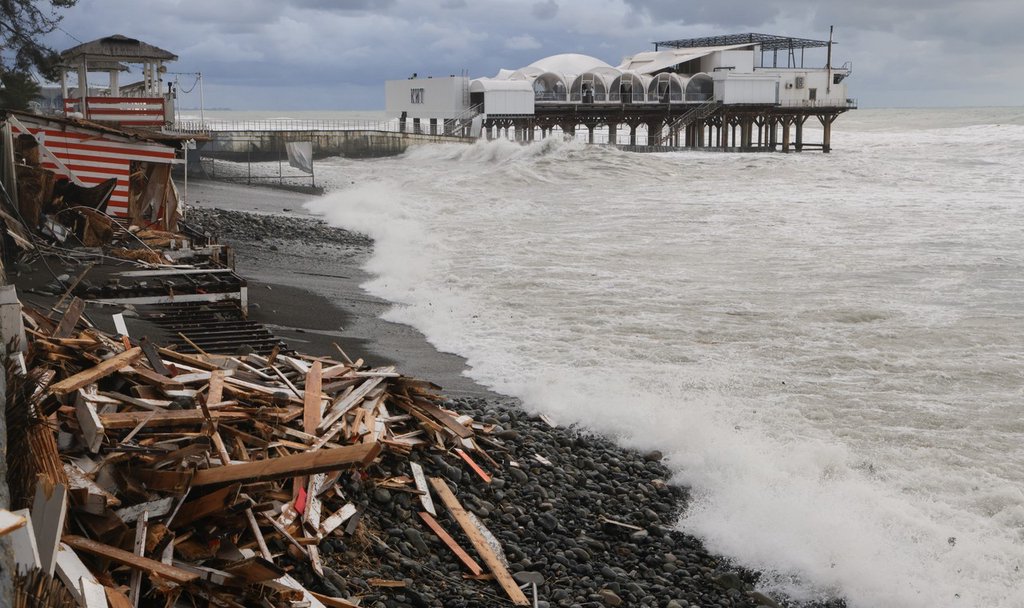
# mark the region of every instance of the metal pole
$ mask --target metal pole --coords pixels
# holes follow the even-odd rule
[[[834,26],[830,26],[830,30],[827,57],[827,68],[828,72],[827,77],[828,78],[826,90],[827,94],[830,94],[830,89],[832,82],[832,64],[831,60],[832,56],[833,32]]]
[[[202,73],[198,72],[199,83],[200,93],[200,104],[201,122],[205,128],[204,101],[204,94]]]

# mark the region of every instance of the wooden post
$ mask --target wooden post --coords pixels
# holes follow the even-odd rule
[[[790,150],[790,128],[791,120],[789,117],[785,117],[781,120],[782,130],[782,151],[787,154]]]

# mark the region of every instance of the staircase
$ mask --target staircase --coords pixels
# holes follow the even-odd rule
[[[700,105],[693,107],[670,123],[668,125],[670,133],[680,130],[697,120],[703,120],[717,111],[720,104],[717,100],[712,99]]]
[[[477,116],[482,113],[483,104],[477,104],[470,107],[454,118],[446,121],[446,135],[452,135],[468,137],[473,120]]]

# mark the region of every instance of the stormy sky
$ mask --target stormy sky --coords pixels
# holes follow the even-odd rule
[[[77,6],[64,12],[61,28],[45,40],[57,50],[116,33],[138,38],[178,54],[179,60],[168,67],[173,72],[203,72],[206,107],[261,110],[342,110],[383,109],[383,80],[467,72],[473,77],[494,75],[500,68],[519,68],[548,55],[569,52],[590,54],[614,65],[625,55],[653,48],[651,41],[753,31],[827,40],[829,25],[836,25],[834,64],[853,63],[848,93],[859,100],[861,107],[1019,105],[1024,97],[1024,35],[1024,3],[1019,0],[782,0],[759,2],[748,0],[152,0],[79,0]],[[825,51],[807,52],[806,65],[824,66]],[[192,85],[195,77],[185,73],[177,77],[183,91]],[[181,105],[198,106],[198,90],[182,98]]]

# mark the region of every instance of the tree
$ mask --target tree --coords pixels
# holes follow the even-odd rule
[[[56,52],[40,42],[38,38],[55,30],[62,18],[57,11],[74,6],[78,0],[0,0],[0,73],[6,77],[11,72],[29,74],[34,70],[46,78],[55,78],[58,56]]]
[[[30,103],[40,95],[40,86],[33,78],[30,73],[10,70],[0,70],[0,107],[15,110],[27,110]]]

